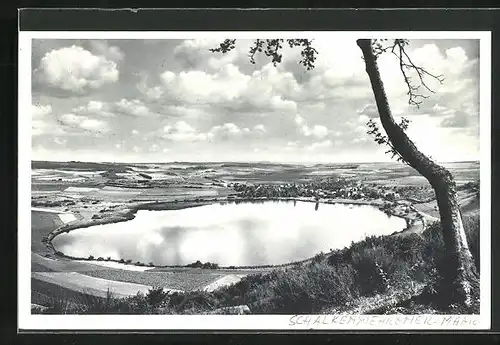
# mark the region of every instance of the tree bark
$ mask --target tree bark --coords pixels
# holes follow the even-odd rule
[[[450,298],[451,303],[463,303],[467,306],[471,306],[473,287],[478,287],[478,274],[468,246],[457,198],[456,185],[452,174],[445,168],[434,162],[419,150],[393,118],[380,74],[370,39],[360,39],[356,42],[362,51],[366,67],[366,71],[370,80],[381,122],[384,129],[393,146],[405,161],[427,179],[434,189],[439,209],[444,243],[445,243],[446,261],[447,269],[442,273],[446,282],[443,294]]]

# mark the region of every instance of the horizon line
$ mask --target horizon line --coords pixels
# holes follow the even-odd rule
[[[251,163],[282,164],[300,164],[304,165],[311,164],[356,164],[379,163],[396,163],[404,165],[408,165],[407,164],[395,161],[345,161],[341,162],[337,161],[327,162],[303,162],[281,161],[268,161],[264,160],[258,161],[249,161],[227,160],[223,160],[219,161],[215,160],[199,161],[179,160],[150,162],[152,161],[144,162],[131,162],[109,161],[98,161],[76,160],[40,160],[32,159],[31,162],[42,162],[65,163],[87,163],[110,164],[161,164],[184,163],[196,163],[200,164],[207,163]],[[435,161],[439,164],[452,163],[461,163],[480,162],[480,159],[471,159],[467,160],[441,161]]]

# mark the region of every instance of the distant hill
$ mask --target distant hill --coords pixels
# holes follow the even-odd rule
[[[32,161],[31,165],[32,169],[50,169],[73,170],[87,171],[104,170],[110,170],[114,172],[126,172],[131,169],[125,164],[117,163],[104,163],[82,162],[75,161],[67,162],[41,161]]]

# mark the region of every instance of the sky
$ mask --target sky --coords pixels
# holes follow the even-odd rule
[[[264,54],[258,55],[255,64],[250,63],[248,53],[252,40],[237,40],[235,50],[225,54],[209,52],[221,42],[214,39],[164,40],[86,40],[34,39],[32,43],[32,160],[134,162],[204,161],[259,161],[307,163],[388,161],[392,158],[384,152],[388,149],[376,144],[366,132],[369,118],[379,123],[373,95],[360,50],[353,39],[332,32],[331,37],[313,38],[313,45],[318,52],[315,68],[309,72],[299,64],[301,49],[284,46],[282,63],[274,66]],[[426,80],[434,93],[420,89],[421,93],[428,96],[418,108],[408,104],[407,90],[396,58],[388,52],[377,59],[392,111],[397,121],[402,115],[411,120],[407,133],[421,151],[438,161],[479,160],[479,40],[411,40],[407,50],[413,62],[444,78],[442,85],[431,79]]]

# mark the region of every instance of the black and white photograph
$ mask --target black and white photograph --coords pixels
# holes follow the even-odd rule
[[[338,31],[304,32],[108,32],[19,32],[19,315],[26,327],[49,329],[93,328],[178,329],[487,329],[490,324],[490,47],[489,32],[372,32]]]

